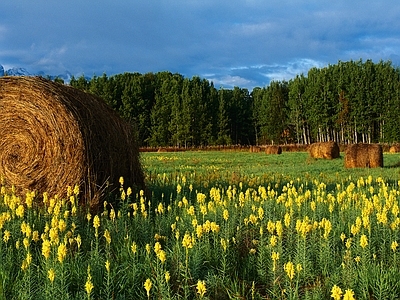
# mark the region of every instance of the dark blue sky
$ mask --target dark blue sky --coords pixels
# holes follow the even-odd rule
[[[25,67],[30,73],[42,71],[50,75],[57,75],[67,70],[76,76],[83,74],[88,76],[105,74],[110,75],[126,72],[138,72],[142,73],[165,71],[177,72],[187,77],[198,76],[212,80],[217,88],[235,86],[251,88],[257,86],[264,86],[272,80],[289,79],[300,73],[305,73],[313,66],[320,67],[346,60],[391,60],[395,66],[400,65],[400,5],[398,0],[371,1],[361,0],[311,1],[291,0],[204,0],[200,1],[192,0],[76,0],[60,1],[38,0],[32,1],[20,0],[6,1],[0,3],[0,64],[7,69],[14,67]]]

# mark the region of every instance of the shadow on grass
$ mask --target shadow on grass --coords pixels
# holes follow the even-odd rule
[[[390,168],[388,169],[395,168],[400,168],[400,161],[396,162],[396,163],[385,166],[383,167],[386,168]]]

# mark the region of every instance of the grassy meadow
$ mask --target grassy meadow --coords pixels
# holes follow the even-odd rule
[[[144,192],[135,193],[121,181],[120,193],[104,197],[104,211],[96,215],[77,205],[80,187],[68,187],[68,199],[62,199],[48,195],[36,195],[32,192],[21,198],[14,195],[12,187],[1,186],[0,198],[0,299],[396,299],[400,292],[400,261],[399,257],[400,229],[399,202],[400,154],[384,154],[384,168],[372,169],[343,169],[343,158],[328,161],[312,159],[304,152],[267,155],[263,153],[191,151],[172,153],[141,153],[151,198]],[[111,205],[117,200],[120,206]]]

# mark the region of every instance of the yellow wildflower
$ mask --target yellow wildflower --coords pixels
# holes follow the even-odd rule
[[[8,242],[11,236],[10,231],[6,230],[5,229],[3,236],[3,240],[6,244]]]
[[[198,280],[197,287],[196,285],[197,293],[202,297],[203,297],[207,290],[206,287],[205,281]]]
[[[47,259],[49,258],[51,251],[51,244],[49,240],[44,240],[42,244],[42,255]]]
[[[149,278],[145,281],[144,286],[144,287],[147,293],[147,296],[150,297],[150,291],[152,287],[152,283],[150,279]]]
[[[57,251],[58,260],[61,264],[63,262],[67,254],[67,249],[65,244],[63,243],[61,244],[60,244]]]
[[[295,274],[295,271],[294,264],[290,261],[285,264],[284,265],[284,269],[286,273],[290,280],[292,280]]]
[[[187,249],[192,248],[193,248],[193,242],[190,234],[189,233],[185,233],[184,237],[183,238],[182,243],[183,247]]]
[[[15,212],[16,216],[20,217],[21,219],[24,215],[24,206],[20,204],[16,210]]]
[[[391,244],[391,248],[393,252],[395,252],[398,246],[398,245],[397,241],[393,241]]]
[[[161,248],[162,248],[160,243],[158,242],[156,242],[154,246],[154,251],[157,255],[159,252],[160,250],[161,252]]]
[[[23,240],[23,244],[25,248],[25,249],[29,249],[28,248],[30,244],[29,239],[25,237]]]
[[[366,235],[364,233],[362,236],[361,234],[360,241],[360,245],[363,249],[364,248],[368,245],[368,240]]]
[[[170,281],[170,273],[171,272],[167,271],[165,273],[165,279],[167,283]]]
[[[49,269],[47,273],[49,275],[47,276],[51,283],[52,282],[53,284],[55,277],[55,271],[53,269]]]
[[[105,263],[105,267],[107,271],[107,273],[110,273],[110,263],[108,259],[107,259]]]
[[[96,230],[99,226],[100,228],[100,219],[98,215],[96,215],[93,220],[93,226]]]
[[[226,222],[229,218],[229,211],[226,209],[224,209],[223,213],[223,217]]]
[[[331,293],[331,297],[335,299],[333,300],[340,300],[342,295],[342,291],[341,288],[336,285],[335,284],[332,288]]]
[[[346,289],[344,296],[343,295],[343,300],[355,300],[354,296],[354,292],[350,289],[348,289],[347,291]]]
[[[134,242],[132,242],[131,249],[132,253],[135,254],[136,254],[137,250],[137,244]]]
[[[111,243],[111,236],[109,231],[108,230],[107,228],[104,233],[104,236],[108,245],[109,244]]]
[[[90,271],[90,266],[89,264],[87,271],[88,274],[86,283],[85,284],[85,289],[88,295],[90,295],[94,287],[94,286],[92,282],[92,277]]]
[[[166,261],[166,252],[163,250],[159,250],[159,252],[157,254],[158,259],[163,263]]]

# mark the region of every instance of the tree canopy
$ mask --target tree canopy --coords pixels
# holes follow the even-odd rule
[[[166,72],[139,74],[141,73],[125,73],[109,77],[105,74],[88,79],[83,76],[71,79],[70,85],[101,97],[126,120],[136,127],[140,146],[174,146],[183,147],[240,144],[274,144],[291,143],[308,144],[313,142],[333,140],[342,143],[365,142],[384,142],[391,143],[400,142],[400,70],[392,65],[390,61],[374,63],[370,60],[364,61],[355,61],[341,62],[321,68],[311,68],[306,75],[300,74],[288,81],[273,81],[267,86],[254,88],[251,92],[247,89],[238,87],[227,89],[223,87],[215,88],[213,83],[199,77],[188,78],[176,73]]]

